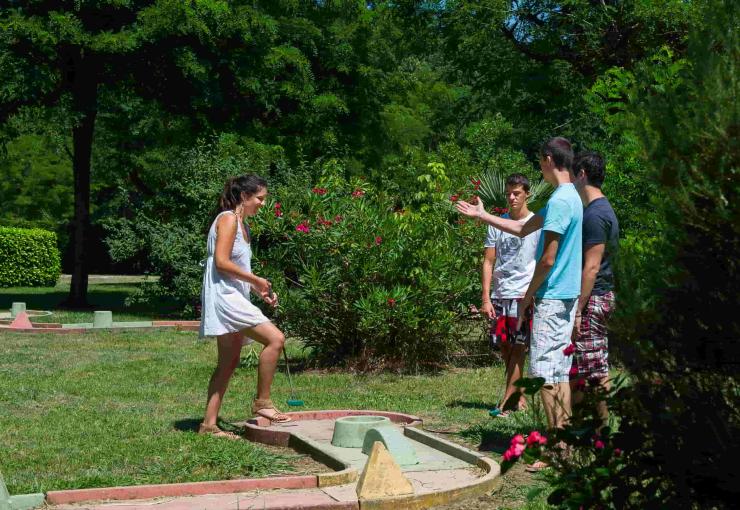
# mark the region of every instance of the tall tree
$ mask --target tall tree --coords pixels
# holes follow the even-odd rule
[[[27,106],[63,107],[72,121],[72,152],[74,183],[74,265],[68,305],[78,307],[86,306],[88,273],[86,246],[90,223],[90,196],[91,162],[96,122],[101,110],[101,95],[111,91],[139,96],[156,102],[172,112],[184,114],[193,120],[193,130],[209,122],[232,123],[279,116],[281,109],[304,101],[311,91],[310,73],[305,58],[276,42],[275,21],[253,6],[253,1],[197,0],[188,3],[175,0],[28,1],[12,0],[0,6],[0,72],[5,78],[0,85],[0,125]]]

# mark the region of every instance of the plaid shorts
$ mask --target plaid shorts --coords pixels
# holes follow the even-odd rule
[[[607,323],[615,305],[615,293],[611,291],[603,295],[591,295],[581,317],[580,333],[575,343],[576,348],[573,359],[572,364],[578,371],[577,375],[572,375],[571,379],[595,377],[599,378],[608,377],[609,370],[608,361],[608,350]]]
[[[547,384],[568,382],[571,365],[571,357],[563,352],[570,343],[575,317],[577,299],[536,299],[535,303],[530,354],[529,374],[533,377],[543,377]]]
[[[531,307],[526,310],[524,322],[520,331],[516,330],[518,319],[518,307],[521,301],[520,299],[494,299],[492,303],[496,317],[490,324],[490,343],[492,348],[505,344],[510,342],[515,345],[529,345],[531,334],[531,327],[532,311]]]

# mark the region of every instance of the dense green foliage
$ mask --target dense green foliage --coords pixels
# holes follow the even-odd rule
[[[735,508],[737,499],[737,473],[732,467],[740,452],[740,413],[737,362],[740,357],[740,322],[736,315],[740,274],[738,266],[740,169],[740,118],[738,68],[740,64],[740,6],[729,0],[711,0],[702,7],[707,25],[692,32],[685,58],[677,59],[665,54],[630,73],[615,70],[611,77],[620,83],[625,105],[616,115],[624,136],[636,140],[649,163],[647,175],[664,195],[653,202],[665,227],[648,238],[628,238],[620,273],[620,306],[614,324],[621,340],[613,345],[630,374],[628,384],[617,383],[608,399],[617,427],[598,431],[591,407],[577,409],[569,428],[549,438],[546,446],[526,447],[524,457],[531,460],[547,453],[558,468],[549,478],[555,489],[548,500],[559,508]],[[567,442],[572,448],[566,456],[557,441]],[[602,397],[592,389],[589,404]]]
[[[61,273],[60,255],[57,248],[56,237],[55,233],[39,229],[30,229],[7,227],[0,227],[0,287],[27,286],[54,286]]]

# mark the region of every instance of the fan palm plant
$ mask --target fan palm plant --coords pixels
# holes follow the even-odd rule
[[[498,207],[503,208],[507,207],[506,190],[506,182],[507,176],[501,171],[494,168],[489,168],[480,178],[480,182],[478,190],[478,194],[488,208]],[[537,210],[544,206],[553,189],[544,179],[530,179],[530,197],[528,202],[530,210]]]

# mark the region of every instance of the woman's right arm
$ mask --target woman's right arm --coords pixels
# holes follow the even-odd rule
[[[238,221],[235,214],[224,214],[219,217],[216,226],[216,244],[214,256],[216,268],[220,273],[248,282],[260,296],[269,292],[269,281],[243,269],[231,260],[231,254],[237,233],[238,225]]]

